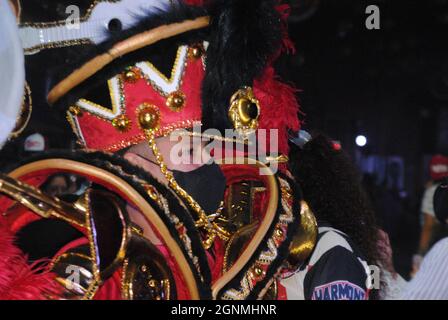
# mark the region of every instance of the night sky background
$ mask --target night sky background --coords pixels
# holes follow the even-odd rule
[[[294,83],[301,90],[299,96],[304,114],[304,129],[322,131],[341,143],[344,149],[355,159],[358,153],[402,157],[405,164],[404,185],[411,195],[416,197],[428,176],[426,165],[428,157],[435,153],[448,153],[448,0],[430,0],[426,1],[404,0],[365,1],[361,0],[310,0],[306,1],[290,1],[293,8],[290,24],[290,34],[297,46],[297,54],[282,59],[279,64],[283,78]],[[381,30],[368,30],[364,24],[368,16],[365,12],[367,6],[373,4],[380,8]],[[360,150],[355,143],[355,137],[361,133],[368,138],[368,146]]]

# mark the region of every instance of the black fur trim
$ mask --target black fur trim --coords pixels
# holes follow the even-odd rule
[[[215,128],[221,130],[232,127],[228,118],[229,101],[232,95],[243,86],[252,86],[254,80],[262,73],[269,61],[280,48],[282,39],[282,24],[280,15],[276,10],[277,0],[221,0],[216,2],[210,10],[212,19],[211,18],[209,46],[207,50],[206,67],[206,75],[204,80],[202,93],[203,99],[203,121],[206,128]]]
[[[121,175],[119,171],[111,168],[106,165],[108,163],[121,168],[126,174],[135,175],[151,184],[165,196],[169,204],[170,208],[184,225],[192,242],[192,247],[193,255],[198,257],[200,268],[204,281],[201,280],[196,272],[193,272],[198,284],[201,299],[211,299],[211,274],[205,250],[202,245],[201,237],[192,218],[194,214],[185,211],[184,207],[180,205],[178,198],[163,185],[146,172],[138,167],[134,166],[124,159],[112,154],[101,152],[88,152],[54,151],[42,153],[21,161],[13,167],[3,171],[9,172],[16,168],[29,163],[41,160],[53,158],[65,159],[77,161],[98,167],[108,171],[120,177],[128,183],[145,198],[146,201],[151,204],[168,228],[171,234],[178,244],[183,250],[186,257],[189,257],[175,227],[165,214],[158,209],[158,205],[151,199],[146,191],[140,184],[136,183],[129,177]],[[197,270],[193,262],[187,259],[192,270]]]

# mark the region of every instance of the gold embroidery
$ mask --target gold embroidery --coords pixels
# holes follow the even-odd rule
[[[125,115],[121,115],[112,120],[112,124],[115,129],[120,132],[125,133],[123,132],[127,132],[131,129],[132,123],[132,121],[128,119]]]
[[[83,39],[69,40],[54,42],[49,43],[41,44],[28,48],[24,49],[24,53],[26,54],[30,54],[46,49],[53,49],[66,47],[70,46],[85,45],[92,45],[93,43],[90,39],[84,38]]]

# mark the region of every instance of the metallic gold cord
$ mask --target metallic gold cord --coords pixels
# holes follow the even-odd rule
[[[205,249],[210,249],[217,237],[225,241],[229,241],[230,234],[225,230],[213,221],[220,215],[218,214],[208,216],[194,198],[190,195],[181,187],[179,185],[175,179],[171,171],[169,171],[159,150],[155,141],[155,137],[154,130],[145,130],[145,134],[150,147],[154,155],[162,173],[167,180],[169,185],[180,197],[184,199],[187,203],[198,215],[198,219],[196,222],[196,227],[204,230],[206,234],[206,239],[202,242]]]

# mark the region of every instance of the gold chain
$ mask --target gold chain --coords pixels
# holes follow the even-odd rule
[[[193,197],[186,192],[176,181],[171,171],[169,171],[159,150],[156,144],[154,130],[145,130],[146,138],[159,166],[162,173],[167,180],[170,187],[182,198],[187,201],[188,205],[197,213],[199,219],[195,223],[196,227],[203,229],[206,233],[206,239],[202,242],[205,249],[210,249],[217,237],[227,242],[230,238],[230,234],[225,230],[213,221],[220,215],[218,213],[209,217]]]

